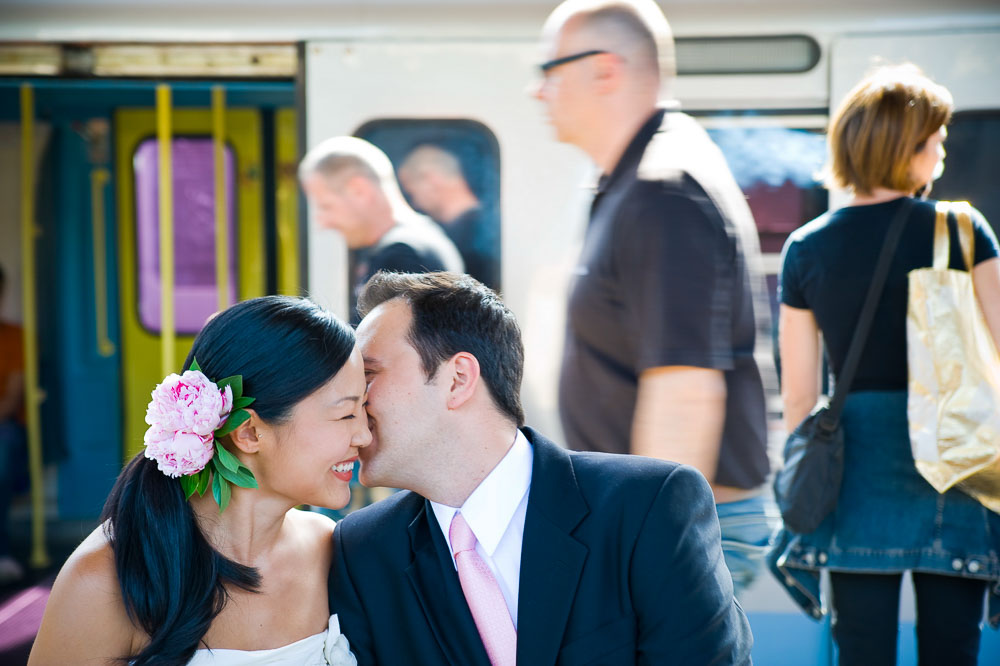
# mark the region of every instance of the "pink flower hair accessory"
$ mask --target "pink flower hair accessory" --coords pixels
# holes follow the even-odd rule
[[[195,359],[190,368],[181,375],[171,374],[153,390],[145,419],[149,427],[144,436],[146,458],[156,461],[159,470],[170,477],[179,479],[187,499],[196,492],[202,497],[211,484],[214,498],[223,512],[231,497],[231,484],[247,488],[258,487],[253,473],[222,445],[220,440],[250,418],[247,408],[255,399],[242,394],[242,376],[237,375],[214,382],[202,373]]]

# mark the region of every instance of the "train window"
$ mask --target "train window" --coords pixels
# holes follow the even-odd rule
[[[822,185],[819,174],[826,158],[825,135],[816,127],[788,125],[729,125],[714,118],[707,131],[724,154],[736,180],[746,195],[759,231],[762,252],[766,254],[780,253],[786,237],[805,222],[826,211],[828,202],[827,191]]]
[[[196,334],[209,316],[218,310],[215,259],[215,207],[213,141],[208,137],[177,137],[172,140],[174,228],[175,250],[175,319],[177,333]],[[159,163],[158,139],[152,138],[140,143],[133,157],[135,188],[139,321],[150,332],[159,333],[161,324],[159,244]],[[230,146],[225,147],[226,190],[229,203],[229,302],[235,302],[237,282],[236,265],[234,156]]]
[[[746,196],[758,229],[772,315],[772,344],[776,352],[777,319],[778,311],[777,288],[781,249],[789,234],[804,223],[825,212],[828,207],[828,192],[822,185],[820,172],[826,160],[825,115],[815,114],[797,115],[781,114],[761,115],[752,113],[736,114],[714,114],[698,118],[723,152],[737,182]],[[780,404],[776,390],[777,378],[764,378],[776,414]]]
[[[499,144],[494,134],[484,125],[476,121],[459,119],[381,119],[364,124],[354,134],[380,147],[389,157],[396,169],[404,195],[412,206],[440,224],[462,254],[467,272],[492,288],[499,290],[501,281],[500,182]]]
[[[932,197],[945,200],[967,200],[980,210],[993,227],[1000,235],[1000,188],[996,188],[996,174],[1000,166],[1000,110],[957,112],[948,128],[948,137],[945,143],[946,154],[944,174],[934,185]]]
[[[814,38],[804,35],[777,35],[769,36],[685,37],[676,38],[676,58],[678,75],[751,74],[801,73],[811,70],[818,64],[820,57],[820,47]]]

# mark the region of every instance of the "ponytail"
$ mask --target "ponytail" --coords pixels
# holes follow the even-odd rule
[[[176,479],[171,479],[158,470],[155,463],[139,453],[130,461],[119,477],[106,502],[102,517],[114,555],[117,575],[126,610],[131,620],[145,631],[150,639],[149,644],[128,661],[135,666],[185,664],[189,662],[212,621],[222,610],[228,598],[225,586],[229,585],[255,592],[260,586],[260,576],[255,569],[225,558],[208,543],[198,526],[192,509]]]

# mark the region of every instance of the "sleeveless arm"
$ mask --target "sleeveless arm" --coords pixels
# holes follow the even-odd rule
[[[972,273],[973,281],[979,304],[983,312],[995,346],[1000,352],[1000,258],[995,257],[975,265]]]
[[[128,618],[119,589],[111,547],[99,526],[75,551],[57,577],[48,600],[41,625],[29,658],[29,666],[37,665],[70,663],[79,664],[122,664],[121,660],[138,651],[136,643],[141,635]]]

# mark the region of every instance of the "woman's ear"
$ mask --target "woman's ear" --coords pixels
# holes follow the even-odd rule
[[[448,392],[447,403],[448,409],[457,409],[470,400],[474,394],[480,378],[480,368],[477,357],[467,352],[458,352],[449,362],[451,369],[451,385]]]
[[[250,418],[240,425],[234,430],[229,435],[234,446],[240,451],[247,453],[255,453],[259,450],[262,437],[267,427],[253,409],[245,409],[250,414]]]

